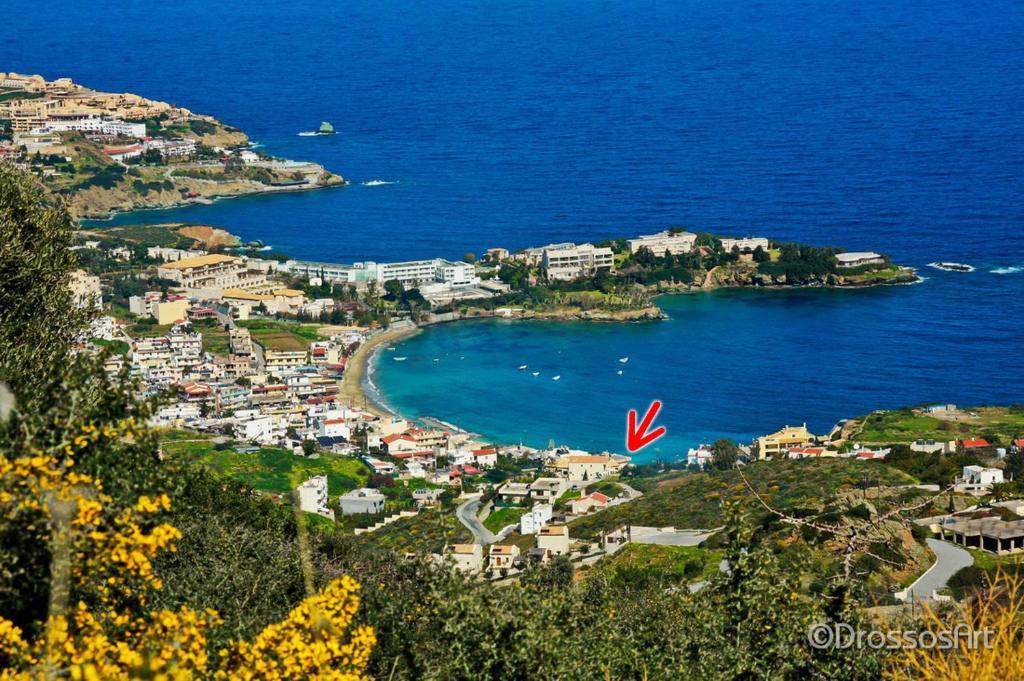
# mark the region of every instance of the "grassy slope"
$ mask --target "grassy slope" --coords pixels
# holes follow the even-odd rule
[[[943,419],[930,415],[916,413],[909,409],[874,412],[863,418],[860,430],[854,439],[862,442],[908,443],[918,439],[950,440],[968,436],[981,436],[989,433],[998,435],[1004,444],[1011,438],[1024,432],[1024,412],[1001,407],[964,408],[964,412],[978,413],[978,418],[966,418],[956,421]]]
[[[445,544],[458,543],[467,543],[472,541],[472,534],[458,520],[452,513],[443,513],[436,510],[426,510],[413,517],[399,520],[371,533],[360,536],[360,541],[388,548],[401,554],[406,552],[427,553],[441,553]]]
[[[492,512],[483,522],[484,526],[492,532],[496,533],[508,525],[518,522],[521,516],[525,514],[526,509],[513,507],[505,507]]]
[[[264,448],[252,453],[239,453],[231,449],[215,450],[212,440],[189,441],[173,435],[171,439],[163,438],[163,449],[170,454],[181,454],[199,459],[220,475],[236,480],[257,490],[273,494],[286,494],[311,476],[327,474],[329,493],[334,497],[363,484],[370,473],[362,462],[354,458],[322,453],[320,459],[307,459],[296,456],[288,451],[276,448]]]
[[[713,528],[724,523],[721,506],[722,500],[739,500],[751,504],[753,499],[735,470],[693,473],[686,472],[670,476],[649,487],[644,497],[571,522],[573,537],[590,538],[628,523],[647,526],[673,526],[681,528]],[[882,463],[838,459],[759,462],[746,467],[744,472],[756,490],[765,494],[777,508],[819,507],[838,490],[855,486],[866,472],[881,484],[907,484],[917,482],[913,477]]]
[[[312,324],[301,324],[261,319],[239,321],[239,325],[249,329],[253,339],[266,349],[277,349],[282,351],[307,350],[311,342],[319,338],[317,331],[320,325]]]

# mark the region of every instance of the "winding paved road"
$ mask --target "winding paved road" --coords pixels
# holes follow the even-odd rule
[[[933,593],[945,587],[951,577],[960,570],[973,564],[975,559],[968,551],[949,542],[928,538],[926,542],[936,555],[936,562],[909,587],[902,593],[906,596],[903,600],[926,600],[931,599]]]
[[[476,544],[486,545],[495,543],[500,539],[487,529],[480,521],[477,517],[480,504],[480,496],[475,496],[457,507],[456,514],[461,523],[473,533]]]

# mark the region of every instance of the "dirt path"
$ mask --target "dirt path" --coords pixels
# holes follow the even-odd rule
[[[707,273],[701,286],[701,288],[705,289],[710,288],[714,273],[720,268],[720,266],[716,266],[707,272]]]

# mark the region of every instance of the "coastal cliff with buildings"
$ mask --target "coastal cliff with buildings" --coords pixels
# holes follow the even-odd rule
[[[344,185],[345,180],[316,163],[291,161],[273,157],[253,147],[245,132],[185,108],[133,94],[96,91],[64,78],[49,81],[40,76],[0,72],[0,157],[37,176],[51,192],[63,198],[74,216],[82,218],[102,218],[118,212],[209,202],[217,198],[271,192],[305,190]]]

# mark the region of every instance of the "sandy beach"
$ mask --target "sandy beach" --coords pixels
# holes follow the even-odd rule
[[[419,327],[409,326],[397,329],[390,329],[376,333],[360,346],[352,356],[348,359],[340,387],[339,398],[342,402],[363,408],[370,412],[379,416],[390,416],[388,412],[373,401],[364,388],[363,378],[368,368],[368,364],[376,349],[386,344],[414,335],[419,332]]]

